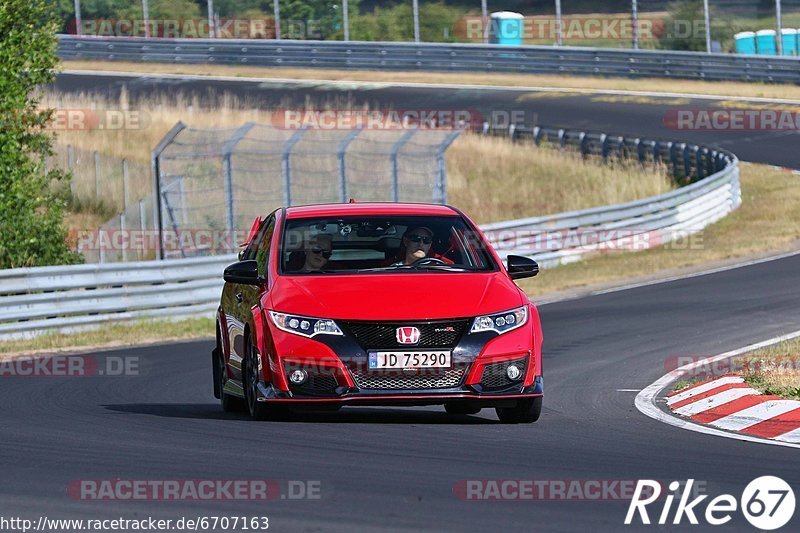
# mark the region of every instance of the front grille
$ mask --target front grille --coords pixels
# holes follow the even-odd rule
[[[469,320],[447,320],[449,321],[425,322],[344,322],[344,327],[354,336],[364,349],[419,348],[423,347],[430,348],[453,348],[469,326]],[[398,344],[396,337],[397,327],[414,326],[420,329],[420,340],[416,345]]]
[[[452,388],[459,385],[465,372],[465,367],[448,369],[432,374],[428,370],[416,375],[407,375],[396,373],[381,373],[359,370],[353,371],[354,380],[359,388],[370,390],[412,390]]]
[[[527,357],[518,360],[497,362],[485,366],[480,383],[483,388],[488,389],[497,389],[506,388],[516,384],[521,384],[526,371]],[[520,379],[513,381],[507,378],[506,370],[512,363],[520,369],[521,373]]]

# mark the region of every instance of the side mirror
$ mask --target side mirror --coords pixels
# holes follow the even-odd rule
[[[513,255],[509,255],[507,258],[507,271],[512,279],[521,279],[536,276],[539,272],[539,267],[536,261],[528,257]]]
[[[260,285],[262,282],[258,275],[258,266],[256,260],[244,260],[232,264],[225,268],[223,276],[225,282],[250,285]]]

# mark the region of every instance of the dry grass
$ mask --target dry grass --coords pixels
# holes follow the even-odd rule
[[[474,215],[482,223],[558,212],[632,200],[663,193],[673,187],[662,168],[643,170],[638,165],[622,163],[600,165],[594,160],[585,161],[573,154],[548,148],[521,147],[504,138],[489,138],[464,133],[447,152],[449,202]],[[107,218],[121,211],[123,202],[121,160],[128,159],[130,171],[129,200],[133,202],[153,194],[149,163],[150,151],[179,119],[193,128],[214,128],[233,129],[248,121],[269,123],[272,114],[229,97],[218,107],[204,109],[197,100],[184,98],[178,94],[139,101],[135,110],[141,114],[143,127],[123,130],[76,130],[59,132],[57,138],[58,164],[64,165],[66,146],[71,145],[76,155],[73,209],[87,216],[72,216],[67,219],[70,229],[94,229],[104,214]],[[98,101],[96,97],[55,95],[46,96],[43,105],[64,109],[86,109],[90,108],[132,110],[125,93],[118,101]],[[101,153],[101,197],[96,199],[93,150]],[[371,176],[362,176],[369,183]]]
[[[531,297],[564,290],[629,282],[638,277],[652,276],[658,273],[663,276],[697,268],[709,263],[763,253],[798,249],[800,243],[800,176],[761,165],[743,163],[741,168],[742,206],[736,211],[687,240],[663,247],[639,252],[616,253],[598,256],[586,261],[545,270],[536,278],[525,280],[520,284]]]
[[[82,331],[70,334],[50,333],[26,340],[0,341],[0,359],[33,353],[87,350],[101,346],[107,347],[136,345],[154,342],[165,342],[196,338],[213,337],[215,324],[213,318],[198,318],[172,322],[143,320],[128,324],[113,324],[97,329]]]
[[[787,84],[771,84],[736,82],[719,82],[684,80],[666,80],[655,78],[634,79],[547,75],[475,73],[397,72],[261,67],[212,65],[181,65],[149,63],[144,66],[140,63],[127,62],[79,61],[63,61],[63,69],[88,70],[160,73],[301,80],[305,79],[343,81],[429,83],[489,85],[500,85],[522,87],[541,87],[585,89],[589,91],[620,90],[715,95],[745,97],[774,98],[800,100],[800,86]]]
[[[772,394],[795,399],[800,399],[800,339],[794,339],[756,351],[746,356],[750,370],[744,376],[746,382],[756,389],[766,394]]]
[[[527,217],[624,202],[661,194],[675,187],[663,169],[643,168],[637,164],[617,161],[603,166],[594,159],[584,160],[576,154],[547,147],[536,148],[529,145],[515,144],[504,138],[465,134],[458,139],[446,153],[449,202],[474,217],[478,224]]]

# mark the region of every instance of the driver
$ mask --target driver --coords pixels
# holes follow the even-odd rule
[[[429,256],[433,241],[433,231],[429,228],[424,226],[408,227],[401,240],[401,244],[398,256],[400,260],[390,266],[411,265],[416,262]]]

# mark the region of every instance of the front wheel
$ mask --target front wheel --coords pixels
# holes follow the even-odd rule
[[[243,380],[245,400],[249,412],[252,418],[260,421],[278,419],[287,413],[286,409],[282,406],[269,405],[263,402],[258,402],[258,386],[260,375],[260,370],[259,357],[257,352],[248,342],[247,355],[244,361],[243,370]]]
[[[496,412],[498,417],[502,423],[514,424],[521,423],[532,423],[537,421],[540,417],[542,406],[542,396],[538,396],[533,398],[518,401],[516,406],[511,408],[496,408]]]

